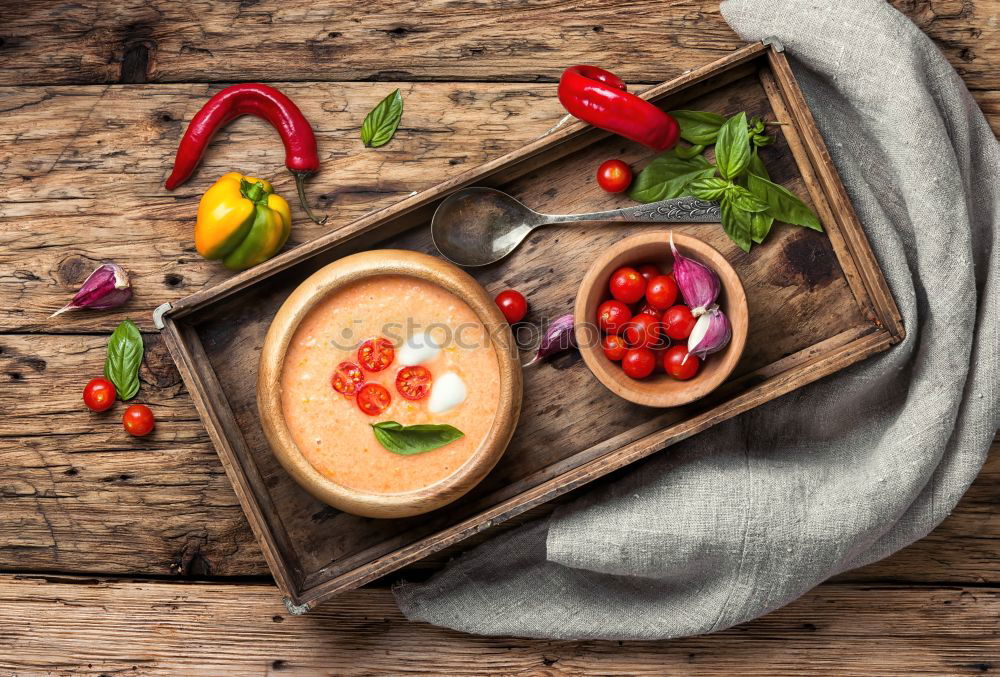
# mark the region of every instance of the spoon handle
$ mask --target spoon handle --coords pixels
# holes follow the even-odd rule
[[[719,203],[707,201],[688,196],[651,203],[638,205],[608,211],[569,215],[546,215],[546,223],[589,222],[625,222],[682,223],[717,222],[721,220]]]

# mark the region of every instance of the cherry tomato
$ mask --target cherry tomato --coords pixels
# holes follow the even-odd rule
[[[644,303],[640,308],[638,314],[643,314],[656,316],[658,319],[662,312],[658,310],[649,305],[649,303]]]
[[[622,360],[622,369],[628,376],[634,379],[642,379],[647,377],[653,372],[655,365],[655,357],[653,351],[647,348],[632,348],[626,353]]]
[[[380,414],[388,407],[391,402],[391,397],[389,391],[381,385],[376,383],[368,383],[361,388],[357,395],[357,403],[362,412],[370,416],[375,416]]]
[[[600,187],[605,191],[611,193],[619,193],[624,191],[628,188],[632,181],[632,171],[628,164],[621,160],[617,159],[612,159],[604,162],[600,165],[597,171],[597,181]]]
[[[640,300],[646,292],[647,282],[638,271],[628,266],[617,269],[611,276],[609,285],[612,296],[616,299],[625,303],[634,303]]]
[[[123,426],[128,433],[134,436],[144,436],[150,433],[153,429],[155,425],[155,421],[153,413],[147,406],[140,404],[136,404],[128,407],[125,411],[123,417]]]
[[[648,282],[654,278],[662,275],[660,270],[655,264],[644,264],[639,266],[637,270]]]
[[[626,342],[621,336],[615,335],[610,335],[603,338],[602,345],[605,356],[612,361],[618,361],[622,360],[628,350]]]
[[[674,305],[665,311],[663,315],[662,321],[666,335],[671,339],[679,340],[688,338],[695,325],[696,320],[687,306],[681,305]]]
[[[662,311],[668,309],[675,303],[678,291],[677,285],[672,277],[664,275],[660,275],[649,281],[646,291],[646,298],[649,305],[658,310]]]
[[[701,364],[701,360],[695,355],[689,354],[686,346],[682,345],[675,345],[668,349],[663,358],[663,365],[665,370],[669,375],[678,380],[688,380],[694,377],[699,371]]]
[[[360,367],[355,363],[348,361],[344,361],[339,364],[333,374],[331,381],[332,387],[338,392],[349,398],[354,396],[364,383],[366,379]]]
[[[116,389],[112,382],[103,378],[93,378],[86,385],[83,394],[83,399],[86,406],[93,411],[100,412],[107,410],[113,405],[116,398]]]
[[[600,329],[610,334],[620,334],[632,317],[631,311],[622,301],[610,300],[601,304],[597,309],[598,315],[598,324]]]
[[[520,293],[514,290],[506,290],[497,295],[495,301],[509,323],[514,324],[521,321],[525,316],[527,312],[527,302],[524,296]]]
[[[652,315],[640,313],[629,322],[624,331],[624,336],[630,347],[654,348],[659,347],[662,339],[662,327],[660,318]]]
[[[364,342],[358,350],[358,360],[365,369],[374,372],[380,371],[388,367],[394,359],[394,348],[391,342],[387,338],[379,337]]]
[[[396,377],[395,383],[397,391],[405,398],[409,400],[421,400],[429,394],[431,387],[432,376],[430,371],[425,367],[417,365],[404,367],[398,373]]]

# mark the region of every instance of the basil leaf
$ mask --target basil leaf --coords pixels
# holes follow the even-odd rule
[[[779,221],[801,226],[822,232],[823,228],[814,213],[796,196],[783,187],[759,176],[751,174],[748,178],[748,188],[753,194],[767,203],[768,207],[767,213]]]
[[[721,198],[732,183],[724,179],[712,177],[700,178],[693,181],[688,185],[689,192],[696,197],[703,200],[716,201]]]
[[[758,244],[762,243],[769,233],[774,221],[774,217],[770,216],[767,212],[758,212],[750,214],[751,238],[753,243]]]
[[[748,164],[748,173],[770,180],[769,175],[758,153],[755,150],[752,154]]]
[[[104,376],[114,384],[119,399],[126,401],[134,397],[140,388],[138,373],[142,360],[144,347],[142,336],[135,324],[130,319],[125,319],[119,324],[110,337],[107,348],[107,356],[104,367]]]
[[[759,177],[769,180],[769,175],[758,153],[754,150],[748,165],[748,173],[743,177],[745,180],[744,185],[759,199],[766,201],[765,195],[762,191],[762,184],[758,183],[750,184],[752,177]],[[774,217],[767,212],[756,212],[751,215],[751,238],[754,243],[758,244],[762,243],[769,233],[773,225]]]
[[[376,439],[386,450],[401,455],[412,455],[431,451],[446,445],[464,436],[462,432],[453,426],[445,424],[423,424],[408,426],[404,426],[394,421],[386,421],[371,425]]]
[[[690,182],[696,179],[714,175],[715,169],[701,154],[689,159],[683,159],[676,156],[675,152],[671,150],[654,158],[635,178],[628,192],[630,198],[639,202],[648,203],[680,196],[686,194],[685,189]]]
[[[724,230],[731,239],[745,252],[749,252],[751,247],[751,227],[750,212],[745,211],[734,205],[728,198],[724,197],[721,202],[721,222]]]
[[[753,145],[756,147],[763,147],[771,144],[774,140],[772,136],[759,134],[754,134],[752,137]]]
[[[718,132],[725,121],[724,117],[715,113],[685,110],[676,110],[669,113],[677,122],[680,128],[680,137],[694,145],[706,145],[715,143]]]
[[[720,129],[715,147],[716,165],[722,178],[732,179],[738,177],[745,171],[750,158],[750,146],[747,127],[746,113],[742,112],[730,118]]]
[[[364,119],[360,134],[361,139],[366,147],[381,147],[390,141],[397,130],[403,111],[403,101],[399,89],[397,88],[372,109]]]
[[[673,149],[677,157],[683,159],[691,159],[700,154],[704,151],[705,145],[697,144],[699,145],[685,146],[687,147],[677,146]]]
[[[726,197],[734,206],[751,213],[768,211],[769,207],[768,203],[758,198],[750,191],[745,187],[729,182],[725,190]]]

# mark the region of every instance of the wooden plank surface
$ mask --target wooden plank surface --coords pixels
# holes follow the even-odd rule
[[[355,590],[304,616],[288,616],[271,586],[105,582],[94,580],[1,577],[0,593],[0,674],[67,674],[302,675],[306,674],[371,675],[430,672],[436,674],[487,675],[708,675],[731,674],[767,676],[794,670],[796,674],[965,675],[991,673],[1000,657],[1000,590],[961,586],[912,588],[827,585],[763,618],[714,635],[667,641],[612,642],[608,641],[569,642],[480,637],[404,621],[387,590]]]
[[[92,425],[78,403],[81,384],[100,364],[106,334],[126,313],[148,325],[150,308],[213,284],[227,275],[193,253],[190,228],[198,196],[216,174],[238,166],[279,177],[278,188],[288,194],[277,137],[261,122],[242,119],[220,136],[195,179],[172,196],[160,188],[183,123],[212,89],[204,82],[262,79],[291,91],[317,127],[324,170],[308,188],[313,200],[341,224],[521,145],[542,133],[562,117],[551,83],[566,64],[587,60],[611,67],[636,84],[660,81],[730,52],[739,44],[711,0],[599,3],[595,1],[349,3],[300,0],[64,2],[26,0],[0,24],[0,86],[0,123],[0,456],[0,570],[204,577],[241,581],[267,575],[264,563],[186,393],[155,334],[143,370],[143,395],[160,414],[160,431],[154,440],[130,440],[113,425]],[[442,666],[465,672],[546,674],[891,673],[965,674],[994,671],[1000,661],[996,626],[1000,565],[1000,445],[995,444],[986,467],[953,514],[931,535],[888,559],[842,576],[794,604],[747,626],[714,636],[660,643],[545,642],[473,638],[402,621],[384,590],[358,591],[303,618],[287,617],[271,587],[256,585],[174,585],[163,583],[54,583],[0,577],[0,674],[182,672],[208,664],[210,674],[382,673]],[[934,39],[965,80],[996,131],[1000,130],[1000,0],[892,0]],[[98,261],[118,259],[136,273],[137,298],[126,312],[47,319]],[[386,149],[362,151],[355,132],[367,108],[396,85],[399,80],[408,103],[400,134]],[[320,230],[299,219],[294,242],[312,239]],[[446,552],[408,575],[424,576],[457,551]],[[118,86],[145,81],[175,85]]]
[[[255,80],[275,81],[312,80],[321,72],[326,80],[397,80],[554,81],[566,65],[599,58],[604,66],[633,82],[660,82],[719,57],[738,47],[738,38],[722,19],[716,0],[617,0],[551,0],[517,3],[482,0],[405,0],[389,3],[363,3],[341,0],[317,3],[306,0],[194,0],[182,3],[163,0],[83,1],[53,5],[49,0],[28,0],[6,16],[1,32],[0,55],[8,65],[0,71],[0,84],[126,83]],[[988,0],[896,0],[892,3],[936,39],[966,81],[978,89],[1000,89],[1000,32],[995,3]]]

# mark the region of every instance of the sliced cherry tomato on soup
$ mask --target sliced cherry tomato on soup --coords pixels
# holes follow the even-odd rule
[[[432,378],[431,372],[427,368],[418,365],[404,367],[398,373],[396,377],[395,383],[397,391],[405,398],[409,400],[419,400],[424,398],[430,393]]]
[[[618,335],[610,335],[603,338],[602,345],[605,356],[612,361],[619,361],[623,359],[628,349],[625,339]]]
[[[662,275],[660,270],[655,264],[643,264],[637,268],[638,271],[648,282],[654,278]]]
[[[693,378],[699,371],[701,364],[701,360],[695,355],[689,354],[686,346],[682,345],[676,345],[667,350],[663,358],[663,365],[666,372],[675,379],[684,381]]]
[[[597,321],[600,329],[610,334],[620,334],[631,319],[632,315],[627,305],[618,300],[609,300],[601,304],[597,309],[598,315]]]
[[[393,362],[395,354],[393,345],[387,338],[379,337],[364,342],[358,350],[358,359],[362,366],[369,371],[375,372],[383,370]]]
[[[649,376],[653,371],[655,367],[655,357],[653,351],[647,348],[633,348],[628,351],[622,360],[622,368],[626,375],[634,379],[643,379]]]
[[[365,382],[365,376],[361,369],[356,363],[345,361],[339,364],[333,374],[331,381],[332,387],[338,392],[348,397],[353,397]]]
[[[662,327],[660,318],[653,315],[641,313],[633,317],[624,330],[624,336],[630,347],[635,348],[641,347],[646,348],[652,348],[661,347],[662,335]]]
[[[674,304],[677,298],[678,290],[676,283],[671,276],[661,275],[654,278],[648,282],[645,295],[648,303],[651,307],[661,311],[666,310]]]
[[[361,388],[357,395],[357,403],[362,412],[370,416],[375,416],[380,414],[387,409],[391,402],[391,397],[389,391],[381,385],[376,383],[368,383]]]
[[[688,338],[695,325],[696,320],[688,307],[684,305],[674,305],[668,309],[664,314],[662,320],[665,332],[668,337],[675,340],[680,340]]]
[[[93,411],[97,412],[101,412],[106,410],[114,404],[116,397],[116,390],[114,384],[109,380],[102,378],[93,378],[86,384],[83,395],[83,399],[86,406]]]
[[[629,165],[623,161],[618,159],[612,159],[604,162],[600,165],[597,171],[597,181],[599,185],[604,191],[612,193],[619,193],[625,191],[632,182],[633,174]]]
[[[523,295],[515,290],[505,290],[496,296],[495,301],[509,323],[514,324],[523,320],[527,312],[527,301]]]
[[[634,303],[640,300],[645,293],[647,284],[645,278],[634,268],[626,266],[615,271],[611,276],[609,285],[612,296],[623,303]]]

